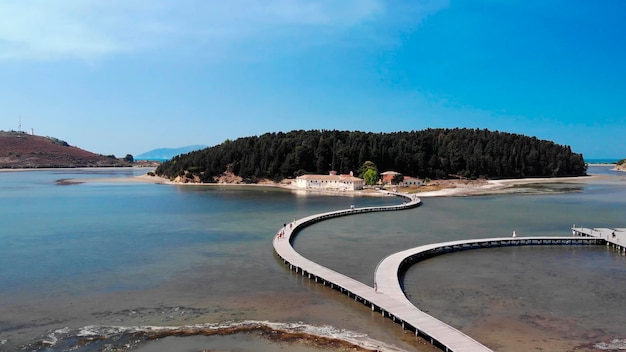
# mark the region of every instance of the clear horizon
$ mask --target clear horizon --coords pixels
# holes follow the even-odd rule
[[[522,134],[568,146],[588,159],[621,159],[626,157],[626,47],[619,44],[626,35],[626,3],[616,0],[595,3],[583,1],[469,1],[347,0],[339,3],[328,0],[235,0],[228,2],[189,0],[175,3],[164,1],[30,1],[0,2],[0,78],[4,83],[0,89],[0,130],[18,130],[20,116],[22,131],[59,138],[79,148],[106,155],[140,154],[155,149],[201,144],[210,146],[241,137],[303,129],[354,130],[369,132],[409,131],[430,128],[476,128]]]

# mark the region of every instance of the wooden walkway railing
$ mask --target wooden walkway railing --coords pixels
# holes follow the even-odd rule
[[[538,237],[496,238],[455,241],[417,247],[396,253],[383,259],[376,268],[374,287],[369,286],[308,259],[296,252],[292,245],[293,238],[305,227],[326,219],[364,213],[408,209],[421,206],[421,199],[407,195],[389,193],[407,198],[408,202],[393,206],[354,208],[347,209],[312,215],[295,221],[280,229],[272,244],[277,254],[291,270],[338,291],[360,302],[385,316],[445,351],[491,351],[490,349],[458,330],[418,309],[405,297],[399,277],[406,268],[416,262],[433,256],[461,250],[480,248],[521,245],[550,245],[597,244],[604,243],[602,239],[575,237]]]
[[[546,245],[591,245],[604,244],[603,240],[595,238],[571,237],[520,237],[495,238],[463,240],[432,244],[416,247],[392,254],[381,261],[375,270],[375,281],[378,292],[390,297],[398,302],[402,302],[407,305],[413,305],[406,297],[399,277],[410,266],[420,261],[440,255],[458,251],[474,249],[511,246]],[[443,329],[440,325],[445,324],[433,318],[429,319],[423,319],[423,313],[414,307],[414,309],[408,309],[399,316],[403,321],[420,321],[419,329],[424,330],[423,335],[429,335],[431,339],[448,342],[453,335],[449,329]],[[451,348],[445,350],[467,351],[455,340]]]
[[[578,227],[572,226],[572,234],[575,236],[591,237],[601,239],[605,241],[607,246],[611,247],[621,252],[626,253],[626,228],[590,228]]]

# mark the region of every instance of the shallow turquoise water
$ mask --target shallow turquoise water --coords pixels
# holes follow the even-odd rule
[[[40,340],[60,328],[78,329],[88,325],[179,325],[249,319],[329,325],[361,332],[408,349],[420,350],[419,343],[404,335],[398,327],[338,294],[290,273],[274,255],[270,243],[278,228],[293,218],[336,209],[399,202],[392,198],[357,198],[315,195],[304,196],[280,189],[178,186],[109,182],[57,185],[59,179],[83,177],[124,177],[143,174],[145,170],[68,170],[21,172],[0,172],[0,306],[0,349]],[[521,235],[567,235],[572,224],[590,227],[626,227],[623,221],[626,200],[623,176],[599,167],[593,170],[613,177],[575,186],[553,185],[522,190],[522,194],[453,198],[426,198],[423,206],[413,210],[353,216],[326,221],[304,230],[295,242],[301,254],[371,285],[374,269],[380,259],[396,251],[423,244],[462,238],[508,236],[514,228]],[[549,252],[541,251],[513,253],[493,251],[460,253],[455,257],[441,257],[425,266],[419,265],[407,273],[407,292],[428,309],[454,325],[474,332],[485,319],[484,310],[471,316],[464,307],[483,307],[495,297],[510,297],[511,290],[534,278],[516,274],[517,281],[511,281],[510,271],[521,266],[518,262],[501,259],[513,256],[536,264],[547,258],[552,275],[533,284],[551,295],[556,282],[560,291],[567,290],[569,273],[587,274],[579,282],[592,282],[599,296],[606,297],[626,287],[626,280],[615,280],[622,273],[620,263],[612,268],[614,276],[606,276],[598,261],[620,261],[602,252]],[[490,273],[496,288],[474,281],[473,296],[487,301],[467,301],[457,309],[447,309],[445,303],[471,288],[453,285],[469,275],[457,268],[488,266],[497,261],[499,269]],[[624,336],[626,332],[609,326],[604,335],[581,337],[554,332],[560,338],[594,342]],[[593,327],[606,324],[614,310],[608,309],[595,318],[583,312]],[[569,321],[567,303],[561,314],[557,321]],[[537,315],[530,310],[515,310],[518,316]],[[490,310],[490,316],[500,319],[497,313]]]

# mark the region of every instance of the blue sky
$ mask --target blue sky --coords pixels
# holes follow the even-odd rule
[[[178,147],[194,144],[214,145],[229,139],[295,129],[331,129],[382,132],[461,127],[480,128],[523,134],[567,145],[587,158],[626,158],[626,0],[581,1],[487,0],[440,1],[401,0],[226,0],[104,0],[0,0],[0,130],[17,130],[21,115],[23,130],[60,138],[74,145],[100,154],[135,155],[160,147]]]

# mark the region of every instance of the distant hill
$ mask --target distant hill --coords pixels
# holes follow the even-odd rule
[[[113,156],[105,156],[93,153],[70,145],[66,142],[56,138],[31,135],[23,132],[9,131],[11,132],[0,131],[0,168],[62,168],[85,167],[108,167],[131,166],[131,164],[122,160],[118,159]]]
[[[148,160],[163,161],[172,159],[175,156],[203,149],[207,147],[206,145],[191,145],[187,146],[178,148],[160,148],[156,149],[134,156],[135,160]]]

